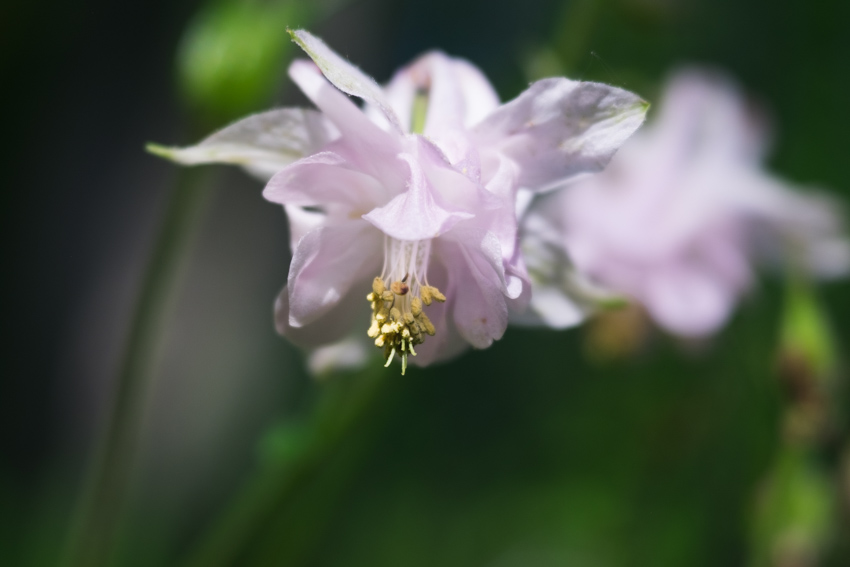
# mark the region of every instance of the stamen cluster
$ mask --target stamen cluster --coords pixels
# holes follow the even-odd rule
[[[432,301],[445,302],[447,298],[436,287],[425,285],[419,287],[420,298],[413,295],[406,281],[407,275],[401,280],[392,282],[388,288],[381,277],[375,277],[372,284],[372,292],[367,295],[367,299],[371,304],[372,310],[371,325],[367,333],[369,337],[375,339],[375,346],[384,349],[385,366],[389,366],[397,352],[402,359],[402,376],[406,370],[408,355],[417,356],[413,346],[423,343],[425,334],[434,336],[436,332],[433,324],[423,310],[423,304],[430,305]]]

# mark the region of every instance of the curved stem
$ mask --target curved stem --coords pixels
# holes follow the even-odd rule
[[[102,434],[76,515],[63,563],[67,567],[93,567],[104,565],[109,561],[129,487],[143,426],[145,406],[162,344],[163,331],[179,285],[180,277],[209,193],[206,181],[207,171],[188,169],[180,172],[176,185],[169,196],[166,210],[148,264],[133,314],[129,334]]]

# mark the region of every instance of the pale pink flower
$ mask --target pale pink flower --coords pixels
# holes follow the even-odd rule
[[[572,82],[562,78],[541,80],[504,106],[480,71],[468,62],[433,51],[397,73],[384,89],[307,32],[297,31],[291,35],[314,61],[295,61],[289,75],[320,111],[285,109],[246,118],[191,148],[154,150],[181,163],[227,162],[240,164],[260,176],[273,174],[264,191],[266,199],[283,205],[289,217],[293,255],[288,281],[275,306],[277,330],[297,344],[313,349],[345,339],[354,330],[383,349],[388,361],[395,356],[423,365],[455,355],[469,345],[483,349],[504,334],[510,309],[521,310],[529,299],[527,276],[517,242],[516,191],[541,191],[580,174],[598,171],[643,119],[647,105],[632,93],[600,84]],[[322,354],[320,366],[331,360],[359,360],[336,346]],[[367,104],[362,111],[345,94],[361,98]]]
[[[795,266],[819,278],[844,274],[850,266],[850,247],[841,233],[839,217],[833,203],[821,195],[802,192],[764,171],[761,164],[767,137],[734,85],[717,76],[692,70],[677,75],[669,82],[656,119],[626,144],[604,172],[567,189],[536,198],[521,223],[527,243],[529,270],[536,285],[531,310],[551,326],[565,326],[578,320],[602,294],[589,293],[571,277],[577,270],[589,282],[641,302],[658,325],[677,335],[700,336],[714,332],[726,321],[739,297],[753,284],[752,264],[792,254]]]

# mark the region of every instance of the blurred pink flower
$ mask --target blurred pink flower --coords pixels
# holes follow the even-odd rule
[[[613,87],[558,78],[538,81],[513,101],[500,106],[496,93],[480,71],[469,63],[432,51],[398,72],[384,89],[307,32],[295,31],[292,37],[315,62],[294,61],[289,75],[321,112],[286,108],[246,118],[188,149],[153,148],[156,152],[182,163],[230,162],[240,164],[259,176],[272,176],[263,192],[266,199],[283,205],[289,217],[293,255],[288,281],[275,306],[277,330],[298,345],[313,348],[343,340],[371,317],[371,327],[361,334],[383,349],[386,358],[400,357],[405,368],[409,354],[421,365],[453,356],[469,345],[483,349],[504,334],[510,309],[523,310],[529,299],[528,278],[517,244],[516,193],[546,190],[580,174],[598,171],[642,121],[647,105],[634,94]],[[322,354],[320,367],[333,360],[358,361],[354,353],[336,345]],[[362,111],[344,93],[361,98],[367,104]]]
[[[761,165],[768,138],[734,86],[720,77],[700,71],[684,71],[674,76],[668,85],[656,119],[627,143],[604,172],[569,188],[534,199],[522,222],[527,259],[535,288],[531,311],[542,321],[556,327],[574,324],[605,292],[576,284],[576,271],[590,283],[641,302],[658,325],[677,335],[699,337],[713,332],[725,322],[738,299],[753,284],[752,263],[782,258],[815,277],[829,277],[845,274],[850,266],[850,247],[842,232],[836,205],[822,195],[799,192],[785,182],[766,173]]]

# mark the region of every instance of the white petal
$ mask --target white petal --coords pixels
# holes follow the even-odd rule
[[[274,319],[277,332],[296,345],[305,348],[312,349],[328,345],[341,340],[360,329],[365,338],[369,320],[370,309],[363,292],[371,288],[371,278],[355,282],[342,299],[313,321],[303,326],[297,327],[290,324],[290,293],[288,285],[283,288],[276,300],[274,308]]]
[[[579,175],[596,172],[602,169],[620,146],[643,122],[648,104],[633,93],[614,87],[597,83],[572,81],[561,78],[543,79],[533,84],[515,99],[499,107],[472,130],[481,147],[503,153],[518,163],[522,169],[520,187],[541,191],[553,188]]]
[[[312,110],[296,108],[283,108],[256,114],[238,121],[211,135],[197,145],[183,148],[170,148],[152,144],[148,146],[149,151],[182,164],[191,165],[210,163],[226,163],[240,165],[258,178],[266,180],[289,164],[298,159],[317,151],[339,135],[337,129],[319,113]]]
[[[380,182],[370,175],[362,172],[340,155],[332,151],[326,151],[311,155],[292,164],[277,173],[264,188],[263,195],[267,200],[285,205],[322,206],[334,203],[344,204],[348,210],[359,211],[357,217],[386,201],[390,196]]]
[[[367,360],[378,352],[374,345],[364,332],[346,338],[336,343],[317,349],[310,353],[308,360],[308,366],[313,375],[322,375],[340,369],[356,369],[365,364]]]
[[[717,331],[728,319],[739,294],[738,289],[730,289],[726,282],[712,274],[709,266],[689,265],[673,265],[666,267],[660,267],[647,274],[648,278],[642,297],[645,306],[655,321],[662,327],[676,335],[691,337],[702,337]]]
[[[460,87],[465,103],[464,125],[468,128],[474,126],[498,107],[500,102],[498,95],[483,73],[471,63],[463,59],[453,58],[455,74],[460,83]]]
[[[383,131],[375,124],[347,97],[341,93],[325,78],[314,64],[304,60],[294,60],[289,67],[289,75],[302,91],[342,133],[343,137],[365,146],[364,151],[394,154],[399,151],[399,141],[397,137]]]
[[[400,133],[404,131],[400,124],[398,119],[379,85],[371,78],[342,58],[318,38],[303,30],[289,31],[295,42],[310,56],[323,73],[337,88],[346,93],[361,98],[365,101],[378,107],[396,131]]]
[[[326,213],[319,211],[307,209],[300,206],[290,205],[284,205],[284,209],[286,213],[288,221],[290,234],[290,246],[293,251],[301,239],[309,232],[325,223],[327,219]]]
[[[287,284],[289,295],[289,315],[288,324],[293,327],[302,327],[316,320],[340,303],[356,282],[369,280],[379,273],[383,236],[363,219],[356,219],[319,227],[305,235],[298,243],[294,252]],[[362,291],[363,303],[367,304],[365,297],[371,287],[367,285]]]
[[[447,297],[452,296],[451,317],[461,336],[475,348],[486,348],[503,335],[508,322],[508,309],[506,299],[506,283],[500,246],[497,237],[491,233],[483,234],[479,231],[457,229],[450,234],[453,239],[445,238],[439,240],[435,253],[439,254],[451,278]]]
[[[736,162],[758,165],[765,155],[770,142],[767,121],[748,104],[744,95],[736,84],[722,74],[701,69],[686,69],[678,71],[667,81],[654,128],[662,132],[658,135],[682,146],[700,146],[698,151],[712,154],[731,163]]]
[[[385,97],[406,130],[411,126],[413,102],[418,89],[428,93],[428,101],[426,135],[440,137],[451,129],[461,129],[471,127],[499,106],[498,95],[481,72],[474,65],[462,59],[449,57],[442,52],[430,52],[420,57],[409,65],[399,70],[384,88]],[[385,128],[389,128],[389,123],[380,111],[369,105],[366,110],[371,119]]]

